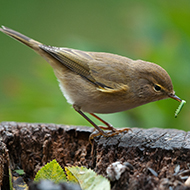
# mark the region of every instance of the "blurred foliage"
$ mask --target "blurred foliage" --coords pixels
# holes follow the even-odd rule
[[[190,120],[189,114],[190,110],[188,104],[190,101],[190,62],[190,27],[189,23],[190,17],[190,0],[174,1],[170,0],[166,1],[162,0],[120,0],[116,1],[112,0],[108,1],[103,0],[91,1],[87,0],[79,1],[70,0],[42,1],[32,0],[34,1],[11,1],[1,1],[0,6],[0,24],[7,26],[44,43],[48,45],[61,46],[91,51],[101,51],[119,54],[134,59],[140,59],[150,61],[158,64],[167,70],[171,77],[175,88],[176,94],[187,102],[177,119],[173,117],[175,110],[180,103],[171,99],[164,100],[148,104],[125,112],[105,115],[100,115],[105,119],[117,127],[143,127],[148,128],[152,127],[171,128],[175,128],[189,130]],[[70,107],[62,95],[52,70],[45,60],[25,46],[0,33],[0,98],[0,121],[36,122],[51,123],[59,123],[73,125],[91,125]]]

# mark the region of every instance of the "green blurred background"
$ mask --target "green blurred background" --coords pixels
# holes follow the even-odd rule
[[[71,0],[41,1],[37,0],[29,1],[20,0],[16,1],[11,0],[0,2],[0,24],[14,29],[47,45],[61,46],[91,51],[99,51],[119,54],[134,59],[140,59],[157,63],[167,70],[171,77],[173,82],[176,94],[187,102],[177,119],[174,117],[174,113],[180,102],[169,99],[152,103],[127,111],[120,113],[99,115],[110,122],[116,127],[138,127],[149,128],[153,127],[168,128],[176,128],[185,130],[189,130],[190,122],[190,108],[188,103],[190,102],[190,39],[190,0],[177,1],[169,0],[108,0],[110,1],[101,0],[91,1],[87,0],[79,1]],[[37,122],[48,123],[57,123],[73,125],[84,125],[91,126],[80,115],[73,110],[62,95],[52,69],[46,61],[27,47],[1,33],[0,35],[0,121]]]

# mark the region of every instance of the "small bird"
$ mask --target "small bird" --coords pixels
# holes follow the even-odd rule
[[[98,130],[98,135],[111,136],[121,132],[130,130],[129,128],[121,129],[116,129],[111,125],[93,113],[113,113],[131,109],[144,104],[167,98],[172,98],[180,102],[182,100],[174,93],[172,82],[170,77],[164,69],[158,65],[150,62],[139,60],[133,60],[119,55],[108,53],[83,51],[69,48],[48,46],[32,39],[18,32],[3,26],[0,31],[28,46],[43,57],[51,65],[58,80],[60,88],[68,103],[72,104],[74,109]],[[105,127],[96,125],[84,112],[90,113],[93,116],[98,119],[108,127]],[[113,133],[104,133],[105,129],[111,130]]]

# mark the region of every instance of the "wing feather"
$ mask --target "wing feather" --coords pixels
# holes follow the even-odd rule
[[[123,79],[123,76],[117,77],[120,75],[124,75],[122,68],[121,67],[121,72],[118,73],[118,66],[114,64],[110,64],[105,60],[95,56],[94,55],[99,53],[92,54],[94,53],[92,52],[88,52],[77,50],[66,48],[60,48],[43,45],[38,46],[47,53],[63,64],[65,66],[74,72],[78,74],[92,83],[96,86],[99,91],[106,93],[126,92],[128,88],[126,84]],[[109,57],[109,53],[107,56]]]

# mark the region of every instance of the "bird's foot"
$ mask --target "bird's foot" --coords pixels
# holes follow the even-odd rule
[[[107,126],[109,127],[99,126],[98,127],[105,130],[111,130],[107,132],[104,131],[104,133],[101,132],[96,130],[92,132],[90,136],[89,135],[89,140],[92,145],[92,139],[93,141],[94,137],[101,135],[105,137],[111,137],[119,134],[124,132],[133,131],[129,128],[119,129],[114,128],[112,125]]]

